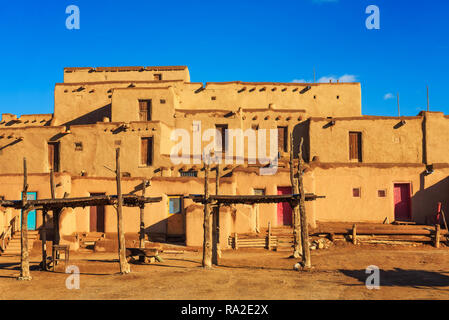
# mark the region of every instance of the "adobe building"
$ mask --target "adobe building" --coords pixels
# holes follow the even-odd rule
[[[304,178],[305,191],[327,197],[306,204],[309,222],[313,226],[318,222],[379,222],[401,220],[423,223],[434,214],[439,201],[448,212],[449,172],[449,117],[439,112],[422,112],[416,117],[362,116],[360,83],[255,83],[249,82],[191,83],[188,67],[182,66],[166,67],[64,68],[64,82],[55,84],[54,114],[13,115],[3,113],[0,125],[0,197],[11,200],[20,200],[23,182],[23,157],[27,159],[28,168],[29,198],[50,199],[49,173],[52,168],[56,173],[56,197],[83,197],[99,194],[116,194],[115,170],[115,148],[121,147],[122,193],[142,194],[139,187],[144,179],[152,181],[146,192],[147,197],[163,197],[163,202],[147,205],[145,211],[145,227],[151,240],[181,240],[190,246],[201,246],[203,239],[203,207],[184,196],[204,193],[204,176],[201,152],[211,141],[200,140],[199,147],[193,140],[208,129],[218,129],[226,148],[237,148],[238,142],[226,134],[231,129],[278,130],[278,169],[274,175],[262,175],[260,169],[266,165],[248,158],[248,149],[254,146],[243,137],[245,156],[231,164],[221,164],[220,195],[291,194],[288,161],[290,148],[298,155],[300,138],[304,140],[303,155],[308,167]],[[285,204],[262,204],[253,206],[241,205],[220,208],[220,246],[227,248],[229,234],[258,232],[270,223],[273,227],[291,225],[291,208]],[[77,249],[80,236],[99,232],[112,241],[116,239],[116,212],[112,206],[64,209],[60,221],[61,243],[69,243],[72,249]],[[174,163],[170,154],[179,141],[171,138],[175,130],[187,132],[192,139],[187,145],[190,156],[181,163]],[[139,230],[139,208],[124,208],[124,227],[127,240],[137,239]],[[0,234],[7,229],[14,217],[20,217],[19,210],[3,209],[0,213]],[[29,218],[29,229],[42,231],[42,213],[34,211]],[[215,179],[213,171],[210,180],[210,193],[215,194]],[[294,136],[293,147],[289,141],[290,132]],[[45,227],[50,231],[53,225],[51,220]]]

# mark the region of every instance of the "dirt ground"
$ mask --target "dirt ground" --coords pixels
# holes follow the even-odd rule
[[[80,289],[66,289],[66,280],[69,275],[64,273],[64,264],[59,265],[56,273],[38,271],[39,256],[32,255],[32,281],[16,281],[19,271],[20,257],[0,257],[0,299],[155,299],[159,300],[186,299],[212,300],[217,299],[281,300],[300,299],[449,299],[449,247],[437,249],[427,246],[412,247],[372,246],[355,246],[348,244],[343,244],[324,250],[312,251],[313,270],[306,272],[293,271],[293,266],[296,260],[288,258],[289,252],[272,252],[261,249],[244,249],[224,251],[220,266],[207,271],[201,268],[202,252],[186,252],[182,254],[163,254],[164,262],[152,264],[131,264],[132,273],[125,275],[118,274],[119,268],[115,253],[71,253],[70,265],[76,265],[80,271]],[[373,264],[380,268],[380,290],[368,290],[365,285],[366,276],[365,269]]]

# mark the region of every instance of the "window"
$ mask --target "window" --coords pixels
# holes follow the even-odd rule
[[[228,125],[224,124],[223,125],[219,124],[220,125],[216,125],[216,131],[217,129],[221,136],[221,146],[217,144],[215,148],[219,151],[224,151],[224,153],[227,149],[227,141],[226,136],[227,138],[227,133]],[[220,136],[217,136],[216,139],[217,143],[219,142]]]
[[[182,212],[182,198],[180,197],[176,197],[172,196],[174,197],[169,197],[169,214],[181,214]]]
[[[60,157],[60,153],[59,142],[49,142],[48,145],[48,163],[49,169],[54,171],[55,172],[59,172]]]
[[[166,102],[166,100],[164,99],[160,99],[160,104],[165,104]]]
[[[261,196],[265,195],[265,189],[259,189],[255,188],[254,191],[254,195],[258,195]]]
[[[360,132],[350,132],[349,135],[349,160],[352,161],[362,162],[362,133]]]
[[[287,152],[288,150],[288,132],[287,127],[278,127],[278,148],[279,152]]]
[[[378,190],[378,197],[381,198],[385,198],[386,196],[386,190]]]
[[[139,100],[139,120],[142,121],[151,121],[151,100]]]
[[[81,151],[83,150],[83,146],[82,142],[75,142],[75,151]]]
[[[186,171],[182,171],[181,169],[180,174],[180,176],[183,177],[197,177],[198,175],[198,171],[192,170]]]
[[[353,188],[353,197],[358,198],[362,197],[361,196],[361,189],[359,188]]]
[[[211,100],[215,101],[216,100],[216,96],[212,96],[211,99]]]
[[[162,74],[154,74],[154,80],[157,81],[161,81],[162,79]]]
[[[141,165],[146,166],[151,166],[153,162],[153,138],[151,137],[147,137],[145,138],[141,138]]]

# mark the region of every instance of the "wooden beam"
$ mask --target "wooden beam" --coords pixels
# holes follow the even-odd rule
[[[303,181],[303,166],[304,168],[303,161],[302,152],[303,142],[303,138],[301,138],[299,153],[298,166],[298,184],[300,195],[300,201],[299,205],[300,211],[301,238],[302,244],[302,252],[303,266],[306,270],[312,268],[311,259],[309,244],[309,234],[308,229],[307,216],[305,206],[305,195]]]
[[[130,272],[130,267],[126,260],[125,235],[124,236],[122,213],[122,208],[123,202],[121,188],[121,181],[120,158],[120,148],[116,148],[116,172],[117,194],[117,218],[118,240],[118,250],[120,269],[120,274],[126,274]]]
[[[140,207],[140,233],[139,237],[140,237],[139,247],[141,248],[145,248],[145,225],[144,221],[145,215],[145,204],[142,204]],[[142,180],[143,187],[142,188],[142,197],[145,197],[146,187],[146,180]]]
[[[208,203],[233,204],[245,204],[250,205],[260,203],[277,203],[295,201],[299,201],[300,198],[300,194],[286,195],[210,195],[207,199],[202,195],[192,194],[186,197],[191,199],[197,203],[204,203],[207,201]],[[323,196],[319,196],[312,194],[305,194],[305,201],[313,201],[317,199],[326,198]]]
[[[435,248],[439,248],[440,246],[440,240],[441,234],[440,225],[439,223],[435,225],[435,237],[434,242]]]
[[[300,214],[299,203],[291,201],[293,208],[293,236],[294,240],[293,249],[293,258],[299,258],[302,253],[301,234],[300,219]],[[290,171],[290,177],[292,188],[292,194],[299,194],[300,192],[298,184],[294,176],[294,164],[293,141],[293,133],[290,133],[290,159],[289,163]]]
[[[42,259],[41,266],[42,270],[47,271],[47,243],[46,245],[47,240],[46,231],[47,211],[43,209],[42,214],[43,221],[42,224],[42,240],[41,238],[42,244]]]
[[[219,214],[220,206],[218,203],[217,205],[213,207],[212,226],[212,264],[214,265],[218,265],[219,263],[219,259],[221,256],[221,251],[219,245]],[[215,183],[216,187],[216,195],[220,194],[219,193],[220,168],[218,163],[216,169],[216,179]]]
[[[205,173],[204,194],[204,199],[206,199],[204,206],[204,214],[203,229],[204,233],[203,242],[203,254],[202,265],[204,268],[208,268],[212,267],[212,243],[211,245],[212,240],[210,214],[211,216],[210,209],[210,205],[208,200],[209,196],[209,165],[205,160],[205,165],[204,169]]]
[[[22,205],[23,209],[21,215],[21,271],[18,280],[31,280],[32,278],[30,274],[29,263],[28,238],[28,230],[27,226],[29,209],[27,207],[27,193],[28,189],[27,174],[27,167],[26,158],[23,159],[24,177],[24,181],[22,195]]]

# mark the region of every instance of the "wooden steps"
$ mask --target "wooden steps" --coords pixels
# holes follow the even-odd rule
[[[20,255],[21,253],[21,234],[20,232],[16,232],[11,239],[2,255]],[[34,241],[38,239],[39,236],[38,231],[33,230],[29,230],[28,233],[28,248],[29,253],[30,253],[33,247],[33,245]]]

